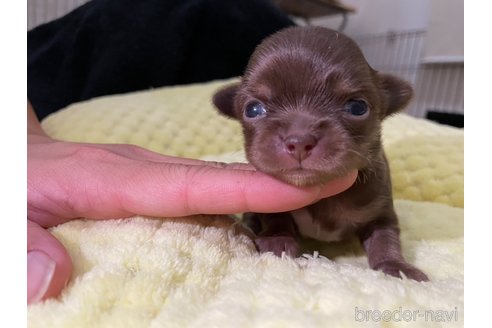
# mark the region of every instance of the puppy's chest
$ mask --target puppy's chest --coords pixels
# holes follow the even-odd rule
[[[295,222],[302,237],[315,239],[328,242],[335,241],[339,241],[351,236],[358,227],[367,223],[373,218],[374,209],[379,206],[378,201],[374,199],[369,205],[357,207],[349,203],[340,203],[324,200],[321,201],[308,207],[306,207],[290,212],[293,217]]]

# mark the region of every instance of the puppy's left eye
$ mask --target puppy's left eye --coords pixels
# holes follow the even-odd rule
[[[361,116],[367,113],[368,111],[368,107],[367,103],[363,100],[351,100],[346,103],[345,107],[345,111],[352,115],[357,116]]]
[[[262,104],[258,102],[250,102],[246,107],[244,114],[247,118],[256,118],[262,116],[266,114],[266,110]]]

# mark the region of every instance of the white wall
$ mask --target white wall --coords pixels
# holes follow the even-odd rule
[[[344,31],[347,35],[354,35],[380,33],[391,31],[413,30],[426,29],[428,25],[431,5],[429,0],[343,0],[343,4],[356,8],[356,13],[348,15],[348,23]],[[337,28],[341,22],[341,17],[335,17],[331,18],[322,18],[317,20],[313,20],[313,24],[317,24],[333,28]]]
[[[347,35],[354,36],[365,34],[376,34],[385,33],[389,31],[426,30],[427,34],[423,49],[423,56],[426,60],[463,61],[464,47],[463,37],[464,33],[464,0],[458,0],[343,0],[344,4],[356,8],[356,13],[348,15],[348,22],[344,31]],[[329,17],[312,20],[313,24],[320,25],[337,29],[342,21],[341,17]]]
[[[424,48],[423,59],[427,62],[438,62],[443,61],[456,62],[463,61],[464,53],[464,0],[431,0],[431,14],[428,28],[426,45]]]

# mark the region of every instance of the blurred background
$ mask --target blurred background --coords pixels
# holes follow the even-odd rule
[[[360,46],[370,64],[375,69],[401,76],[413,84],[415,92],[415,96],[407,111],[412,116],[428,118],[442,123],[463,127],[464,113],[464,1],[456,0],[345,0],[341,1],[331,0],[270,0],[300,25],[314,25],[323,26],[339,30],[353,38]],[[62,16],[89,0],[28,0],[28,30]]]

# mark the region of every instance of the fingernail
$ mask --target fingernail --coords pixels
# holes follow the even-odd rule
[[[35,303],[42,299],[49,287],[55,271],[56,264],[53,259],[43,252],[35,250],[28,252],[27,257],[27,300],[28,304]]]

